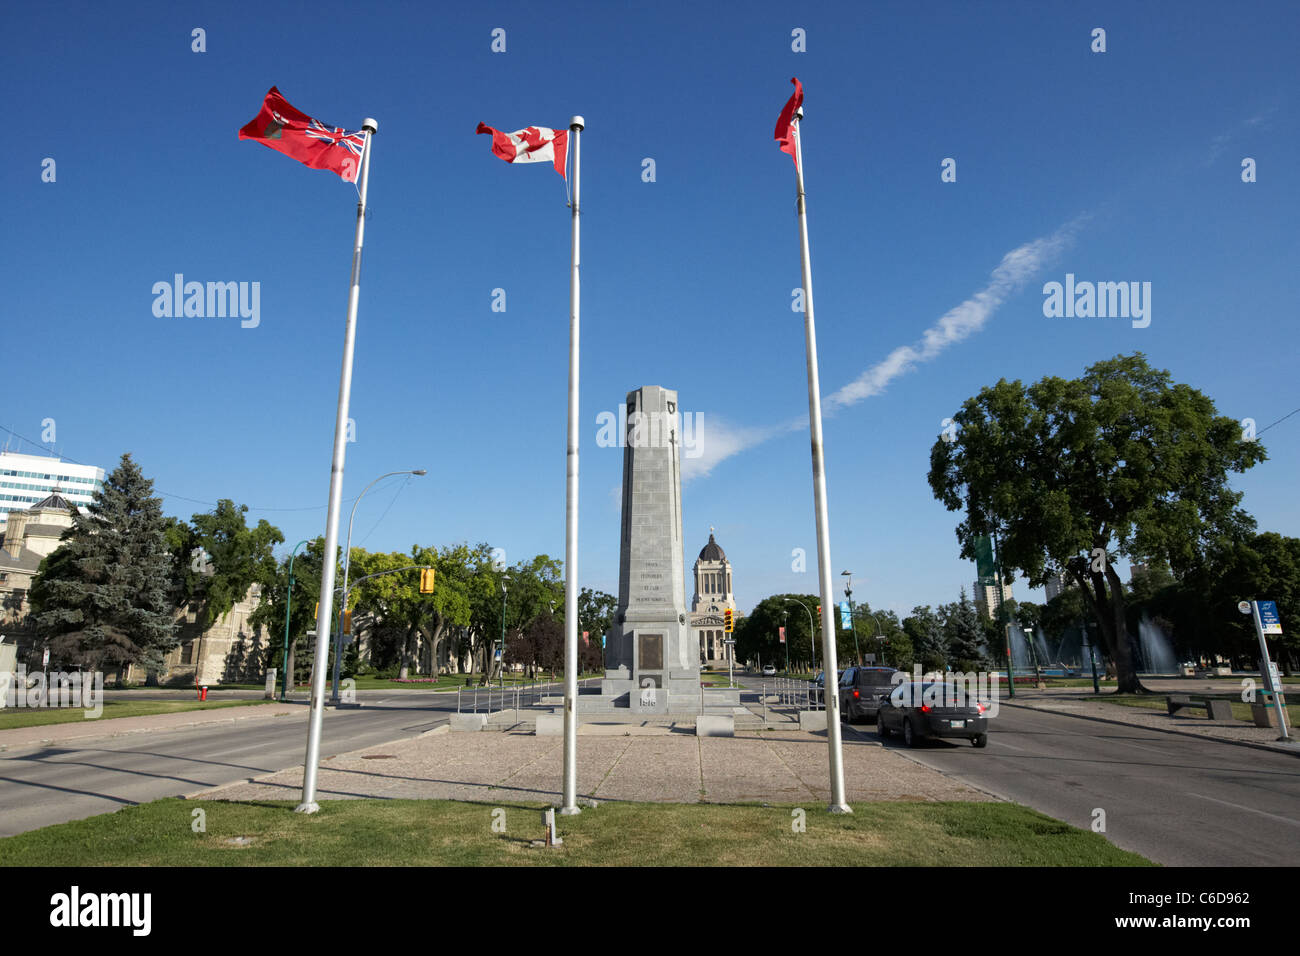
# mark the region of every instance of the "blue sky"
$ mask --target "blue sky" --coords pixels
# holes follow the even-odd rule
[[[428,468],[428,477],[382,483],[359,506],[354,543],[379,550],[488,540],[513,562],[539,552],[563,557],[569,238],[564,182],[546,165],[511,167],[493,157],[477,122],[508,130],[584,117],[580,576],[584,585],[617,590],[619,449],[596,447],[597,418],[642,384],[678,389],[682,409],[703,415],[702,457],[689,463],[683,497],[687,565],[716,525],[744,609],[775,590],[817,590],[802,316],[789,308],[799,275],[792,164],[771,139],[794,74],[806,87],[804,138],[834,570],[854,570],[857,596],[899,611],[953,599],[975,570],[957,558],[955,523],[926,485],[929,447],[961,401],[1000,379],[1077,376],[1093,361],[1135,351],[1215,399],[1221,413],[1267,425],[1296,408],[1296,104],[1298,8],[1294,3],[954,3],[807,4],[257,4],[9,5],[0,17],[1,73],[16,130],[3,162],[6,374],[0,425],[39,443],[42,419],[55,418],[57,454],[110,469],[129,450],[154,480],[169,513],[188,517],[224,496],[249,505],[295,540],[323,533],[356,198],[353,186],[236,136],[274,84],[297,109],[346,129],[377,117],[360,307],[345,499],[387,470]],[[1263,530],[1299,535],[1297,415],[1262,436],[1271,460],[1233,480]],[[237,318],[155,318],[151,287],[178,272],[188,280],[261,282],[260,325],[242,329]],[[1069,273],[1081,280],[1151,282],[1151,320],[1044,318],[1042,285]],[[1242,158],[1256,159],[1258,182],[1241,182]],[[957,160],[957,182],[939,181],[945,157]],[[1106,53],[1091,52],[1093,28],[1106,29]],[[794,548],[810,555],[806,573],[791,571]],[[506,30],[506,52],[491,52],[491,30]],[[206,53],[191,51],[193,28],[206,30]],[[806,30],[806,52],[791,51],[793,29]],[[490,310],[495,288],[506,290],[506,312]],[[656,182],[641,181],[644,158],[655,159]],[[44,158],[55,159],[56,181],[41,182]]]

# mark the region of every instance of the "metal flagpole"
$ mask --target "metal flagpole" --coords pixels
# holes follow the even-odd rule
[[[377,130],[377,121],[367,117],[363,123],[364,138],[359,187],[359,197],[346,326],[329,491],[327,526],[316,624],[317,636],[313,669],[308,736],[302,800],[294,812],[313,813],[320,808],[315,801],[323,712],[337,552],[355,335],[371,141]]]
[[[805,318],[807,370],[818,553],[819,592],[822,600],[824,686],[831,793],[828,810],[833,813],[852,813],[846,801],[839,713],[838,674],[828,524],[828,515],[823,452],[823,436],[809,250],[800,130],[803,113],[801,108],[795,111],[793,127],[796,152],[797,206],[801,252]]]
[[[572,168],[572,203],[570,350],[568,406],[566,509],[565,680],[564,703],[564,755],[562,816],[581,813],[576,801],[576,763],[578,634],[578,572],[579,384],[580,246],[580,136],[585,124],[583,117],[573,116],[570,123],[573,145]]]

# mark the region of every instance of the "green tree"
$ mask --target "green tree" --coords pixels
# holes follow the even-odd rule
[[[275,545],[284,543],[283,533],[263,518],[250,530],[246,522],[247,507],[222,498],[213,511],[192,515],[192,525],[168,518],[166,533],[171,554],[175,588],[173,600],[177,607],[196,601],[200,601],[199,624],[205,631],[243,599],[253,584],[268,586],[273,583],[276,574]]]
[[[153,495],[153,485],[127,453],[94,496],[85,514],[76,514],[58,549],[43,560],[31,590],[38,634],[48,640],[53,654],[87,668],[116,667],[120,683],[124,667],[136,662],[153,671],[161,669],[164,656],[177,645],[177,631],[169,591],[170,558],[161,501]]]
[[[914,663],[920,664],[925,671],[942,670],[947,661],[949,654],[946,635],[939,615],[928,606],[917,606],[901,624],[912,646]]]
[[[989,655],[985,648],[985,635],[980,623],[977,610],[962,587],[959,600],[941,608],[941,621],[948,660],[957,670],[966,671],[981,670],[987,663]]]
[[[603,667],[603,656],[602,637],[606,635],[612,625],[617,606],[617,596],[589,588],[582,588],[578,598],[579,636],[579,649],[580,671],[599,670]],[[586,643],[581,640],[581,632],[586,632],[588,636]]]
[[[949,510],[965,510],[966,516],[956,529],[962,558],[974,561],[976,538],[991,533],[1001,541],[1003,568],[1024,572],[1031,586],[1041,586],[1056,569],[1065,569],[1082,591],[1116,666],[1119,692],[1145,692],[1135,671],[1122,584],[1113,564],[1116,553],[1137,560],[1166,560],[1176,573],[1197,566],[1208,548],[1245,537],[1254,523],[1238,506],[1242,495],[1228,488],[1227,473],[1244,471],[1266,457],[1260,442],[1243,440],[1237,421],[1217,414],[1212,400],[1189,386],[1171,383],[1169,372],[1151,369],[1142,353],[1097,362],[1078,380],[1047,377],[1028,387],[1004,379],[965,402],[953,417],[960,429],[954,442],[941,437],[932,448],[929,482],[934,494]]]
[[[324,538],[320,536],[309,542],[306,548],[294,557],[292,600],[287,602],[289,579],[289,556],[285,556],[277,565],[270,582],[263,585],[261,602],[248,617],[249,625],[263,628],[268,634],[270,648],[267,666],[273,666],[289,675],[290,685],[305,681],[309,675],[315,648],[305,637],[316,625],[315,609],[319,596]],[[289,641],[286,665],[284,647],[286,601],[290,612]]]

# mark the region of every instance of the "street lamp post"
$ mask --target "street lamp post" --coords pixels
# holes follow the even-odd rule
[[[425,469],[416,469],[390,472],[380,476],[368,484],[356,499],[350,514],[347,538],[344,554],[343,592],[344,600],[341,608],[336,640],[332,687],[332,703],[337,705],[339,701],[339,685],[341,658],[343,646],[343,626],[346,610],[346,597],[348,593],[348,579],[350,568],[350,544],[355,514],[360,501],[371,487],[384,478],[402,474],[422,476],[428,473]],[[327,556],[332,560],[333,556]]]
[[[292,590],[294,582],[293,571],[293,561],[299,548],[308,543],[309,539],[305,539],[296,545],[291,553],[288,572],[288,583],[286,605],[286,618],[282,665],[284,672],[284,678],[280,698],[281,702],[285,700],[290,679],[288,672],[288,651]]]
[[[815,672],[816,665],[816,630],[810,609],[802,602],[791,598],[785,598],[784,601],[788,603],[795,603],[804,608],[809,617],[810,625],[810,640],[812,647],[812,667]]]
[[[856,635],[856,630],[854,618],[854,608],[852,598],[852,571],[844,571],[841,575],[847,577],[848,581],[845,587],[845,595],[850,605],[850,621],[851,631],[853,635],[855,648],[855,659],[857,664],[862,665],[861,656]]]
[[[500,682],[504,702],[504,676],[505,660],[506,606],[507,588],[506,583],[509,579],[508,575],[503,575],[501,581],[501,586],[503,597],[503,604],[501,628],[501,634],[500,655],[501,659]]]
[[[1036,647],[1033,640],[1033,633],[1034,629],[1031,625],[1023,628],[1026,635],[1026,641],[1031,653],[1034,663],[1036,688],[1040,689],[1044,688],[1041,671],[1041,663],[1036,651]]]
[[[880,642],[880,655],[879,665],[884,666],[884,644],[885,638],[883,634],[883,630],[877,614],[871,611],[870,616],[877,625],[876,639]]]

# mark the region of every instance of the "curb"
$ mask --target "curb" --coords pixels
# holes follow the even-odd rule
[[[219,797],[203,796],[229,787],[257,783],[284,772],[296,770],[305,767],[299,763],[250,777],[233,780],[225,783],[178,795],[180,799],[188,800],[203,799],[224,799]],[[450,727],[449,722],[412,737],[405,737],[379,743],[334,755],[322,760],[322,764],[334,757],[401,743],[424,738],[429,736],[449,733]]]
[[[1104,717],[1059,711],[1027,704],[1017,704],[1002,700],[999,705],[1092,721],[1209,741],[1225,744],[1241,746],[1273,753],[1295,756],[1300,756],[1300,746],[1290,750],[1264,743],[1229,739],[1168,728],[1160,728]]]
[[[37,741],[9,744],[0,741],[0,753],[4,753],[31,748],[40,748],[67,742],[97,739],[108,739],[142,733],[155,733],[200,726],[228,723],[250,719],[270,719],[292,715],[292,710],[279,713],[250,715],[224,718],[217,720],[191,721],[161,726],[111,730],[104,730],[72,736],[43,738]],[[128,717],[110,719],[137,719]]]

